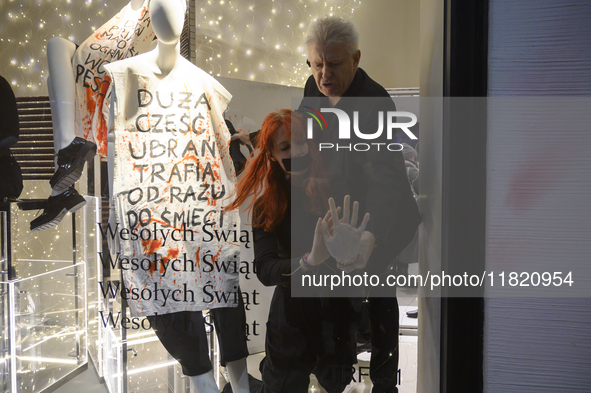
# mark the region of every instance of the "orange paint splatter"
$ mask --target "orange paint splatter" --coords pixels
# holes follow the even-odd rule
[[[155,253],[162,245],[164,241],[160,240],[156,239],[157,240],[146,239],[148,240],[142,240],[142,244],[144,251],[144,255],[151,255]]]
[[[98,125],[96,131],[95,139],[97,146],[97,150],[101,157],[107,157],[107,143],[108,145],[107,136],[107,124],[105,119],[100,110],[103,106],[106,94],[109,87],[111,83],[111,78],[107,75],[106,75],[100,87],[98,95],[98,103],[99,113],[98,111],[99,120]]]
[[[177,259],[177,258],[179,254],[179,248],[173,249],[172,248],[168,250],[168,254],[167,256],[171,259]]]

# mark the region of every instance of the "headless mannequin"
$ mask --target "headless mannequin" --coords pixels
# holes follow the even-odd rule
[[[49,68],[48,87],[52,116],[54,140],[54,149],[56,152],[64,148],[70,144],[75,137],[75,112],[76,108],[75,104],[76,100],[75,81],[74,77],[75,73],[72,63],[72,59],[77,48],[75,43],[60,37],[54,37],[48,41],[47,51],[48,67]],[[131,0],[130,3],[133,10],[136,10],[143,6],[144,0]],[[52,196],[62,193],[52,190]]]
[[[156,48],[140,56],[142,64],[147,65],[150,69],[161,81],[166,79],[174,71],[181,58],[179,41],[183,26],[186,9],[186,0],[151,0],[149,7],[151,22],[158,38]],[[227,362],[226,366],[230,379],[230,383],[235,393],[249,393],[246,357],[232,362]],[[189,376],[191,387],[191,393],[202,393],[219,392],[212,370],[203,374],[195,376]],[[108,140],[108,154],[109,188],[113,191],[114,167],[114,148],[115,137],[113,131],[109,125]],[[111,208],[109,223],[114,229],[116,225],[115,214]],[[115,118],[113,102],[110,107],[109,123]]]

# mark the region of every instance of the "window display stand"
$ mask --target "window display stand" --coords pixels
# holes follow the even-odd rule
[[[132,319],[127,303],[118,294],[113,298],[109,292],[102,302],[102,314],[99,318],[99,323],[103,340],[103,376],[107,387],[110,393],[190,393],[189,379],[184,376],[181,368],[177,361],[170,356],[159,340],[153,330],[143,328],[149,325],[145,318],[136,318],[137,327],[130,323],[125,329],[120,322],[125,317]],[[206,316],[207,323],[206,327],[211,357],[217,384],[222,387],[224,382],[220,378],[218,344],[213,325]],[[109,276],[118,278],[111,283],[117,285],[122,282],[121,269],[112,269]]]
[[[0,212],[0,327],[0,391],[12,393],[50,393],[87,368],[90,359],[110,393],[189,393],[189,380],[183,375],[179,363],[169,355],[151,329],[122,328],[121,321],[124,317],[131,318],[130,311],[118,292],[115,297],[101,285],[111,280],[121,281],[121,270],[112,266],[104,253],[103,240],[97,223],[101,221],[100,197],[86,197],[87,204],[74,214],[67,214],[57,226],[38,232],[29,231],[30,222],[38,215],[40,200],[24,200],[6,205]],[[217,341],[212,323],[207,325],[212,363],[217,382],[223,387],[224,382],[220,372]]]
[[[102,343],[103,355],[103,378],[110,393],[163,393],[167,392],[182,393],[188,392],[188,379],[184,378],[181,369],[176,360],[171,357],[159,341],[153,330],[144,328],[150,326],[145,318],[134,319],[137,325],[130,323],[124,327],[122,322],[124,318],[132,319],[129,308],[118,292],[114,298],[109,291],[102,301],[102,313],[99,317],[98,321],[103,339]],[[112,269],[110,277],[117,277],[110,284],[119,286],[122,281],[120,269]]]
[[[0,385],[3,392],[49,392],[53,390],[69,377],[87,367],[87,276],[85,256],[87,250],[88,228],[94,231],[96,220],[91,214],[97,207],[97,198],[88,197],[86,206],[75,215],[69,214],[56,227],[39,232],[30,232],[29,223],[37,215],[39,200],[25,200],[5,205],[0,213],[1,260],[0,303],[0,322],[2,333],[0,344]]]

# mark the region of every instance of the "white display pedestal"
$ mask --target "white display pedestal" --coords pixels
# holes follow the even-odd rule
[[[38,213],[33,201],[12,203],[4,207],[1,213],[1,255],[2,275],[0,283],[0,329],[2,333],[0,359],[0,385],[5,392],[48,392],[66,378],[87,366],[87,291],[86,250],[90,248],[87,240],[93,237],[85,230],[96,226],[92,212],[98,206],[95,198],[88,198],[88,204],[75,215],[68,214],[57,227],[40,232],[30,232],[29,223]]]

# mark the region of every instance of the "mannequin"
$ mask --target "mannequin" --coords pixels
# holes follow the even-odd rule
[[[98,148],[99,154],[106,158],[106,129],[104,120],[99,119],[102,109],[102,101],[99,88],[105,75],[103,65],[148,50],[154,37],[147,10],[148,0],[131,0],[121,11],[78,46],[74,43],[60,37],[55,37],[50,40],[47,47],[47,54],[49,71],[48,86],[52,116],[55,149],[57,153],[56,162],[56,172],[50,181],[52,192],[41,215],[31,223],[31,231],[43,230],[58,224],[68,211],[73,212],[85,204],[85,200],[71,187],[81,176],[85,163],[93,158]]]
[[[148,212],[154,221],[146,219],[145,226],[160,225],[162,230],[170,230],[175,224],[162,223],[175,213],[194,207],[195,199],[188,187],[198,186],[209,178],[212,190],[222,184],[233,187],[235,183],[235,176],[228,149],[229,134],[221,116],[223,109],[231,97],[219,83],[180,55],[180,37],[187,6],[185,0],[151,0],[149,8],[153,28],[157,36],[156,48],[147,53],[106,66],[111,99],[108,132],[108,156],[111,199],[110,225],[134,229],[142,225],[128,218],[138,212]],[[188,332],[177,330],[175,338],[156,328],[156,333],[165,347],[183,365],[183,372],[189,376],[192,393],[218,392],[210,365],[208,371],[193,365],[192,359],[207,356],[207,343],[193,336],[204,334],[201,310],[210,308],[223,351],[224,343],[218,327],[236,315],[244,316],[244,309],[240,295],[238,307],[229,307],[174,303],[162,306],[153,301],[129,302],[132,314],[147,316],[153,327],[161,321],[170,321],[187,318],[201,326]],[[183,255],[207,255],[209,246],[201,237],[191,242],[175,241],[148,247],[156,255]],[[245,393],[249,391],[246,363],[247,350],[237,359],[228,359],[226,366],[234,392]],[[123,271],[126,288],[151,287],[153,275]],[[123,255],[151,255],[142,244],[124,241],[119,237],[117,247]],[[185,280],[189,283],[197,282],[197,273],[189,275],[180,272],[173,282],[166,281],[166,272],[159,278],[158,285],[174,287]],[[239,247],[220,243],[212,246],[214,255],[239,256]],[[224,225],[220,219],[211,225],[227,226],[237,222],[237,212],[223,214]],[[134,190],[141,188],[157,197],[133,200]],[[205,140],[214,143],[218,150],[206,152],[201,147]],[[193,170],[195,164],[198,171],[209,165],[216,170],[196,174]],[[180,225],[184,231],[188,227],[200,236],[188,220]],[[171,167],[184,169],[184,175],[167,169]],[[237,332],[244,328],[242,320],[236,320]],[[237,280],[237,276],[223,278],[224,285],[233,278]],[[212,208],[218,209],[222,202],[213,202]],[[215,281],[217,276],[210,275],[207,282]],[[160,154],[160,149],[166,146],[167,153]],[[191,290],[200,291],[197,283]],[[245,333],[241,342],[246,347]],[[183,338],[188,333],[190,341]],[[200,270],[199,277],[206,271]],[[196,253],[191,247],[198,247]]]

